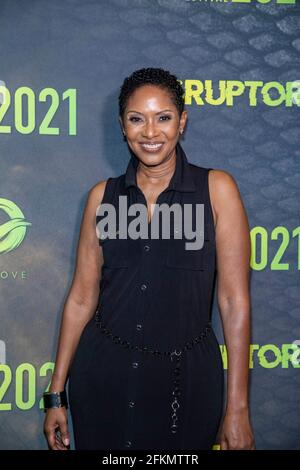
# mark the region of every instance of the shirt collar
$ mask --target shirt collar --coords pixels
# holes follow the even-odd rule
[[[170,181],[169,185],[167,189],[173,189],[177,191],[188,192],[192,192],[196,191],[196,187],[191,170],[190,166],[185,153],[179,141],[176,146],[176,166],[175,171]],[[132,186],[137,187],[136,178],[136,172],[139,161],[135,155],[130,149],[131,153],[131,157],[129,162],[127,168],[125,175],[125,188]]]

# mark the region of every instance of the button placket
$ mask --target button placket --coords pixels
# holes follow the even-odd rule
[[[151,255],[151,244],[147,239],[146,241],[141,239],[141,246],[142,250],[141,255],[141,262],[138,281],[138,288],[140,292],[139,301],[137,305],[136,321],[132,336],[133,342],[142,346],[144,337],[144,319],[143,315],[145,311],[145,303],[147,303],[147,295],[149,288],[149,280],[144,280],[145,265],[150,260],[149,256]],[[139,381],[138,378],[139,370],[142,366],[142,358],[137,352],[133,352],[131,359],[130,368],[131,370],[130,375],[128,399],[127,403],[128,407],[128,425],[124,443],[125,447],[132,447],[134,440],[134,414],[139,412],[139,407],[137,404],[138,396],[138,385]],[[127,445],[128,441],[131,441],[131,446]]]
[[[133,342],[137,344],[142,345],[144,341],[144,320],[145,306],[147,303],[148,293],[150,286],[150,280],[144,278],[145,267],[151,259],[150,257],[152,254],[151,240],[146,239],[146,240],[141,239],[141,259],[139,275],[137,279],[137,287],[140,293],[136,312],[136,321],[132,335]],[[134,419],[135,413],[139,413],[138,398],[138,387],[139,381],[138,376],[140,372],[140,368],[143,367],[141,355],[137,352],[134,351],[131,356],[130,369],[131,369],[129,383],[128,399],[127,403],[128,407],[128,423],[124,443],[125,447],[131,447],[134,445]],[[144,201],[143,197],[139,198]],[[130,442],[130,446],[128,444]]]

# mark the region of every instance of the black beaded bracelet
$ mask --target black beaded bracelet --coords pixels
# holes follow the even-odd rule
[[[65,406],[67,409],[68,407],[68,402],[67,397],[66,390],[61,391],[63,392],[45,392],[43,393],[44,403],[44,409],[57,408]]]

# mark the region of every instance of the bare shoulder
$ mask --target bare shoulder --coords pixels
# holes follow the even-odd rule
[[[93,185],[89,191],[89,195],[91,198],[95,198],[99,200],[100,197],[100,203],[103,198],[107,181],[108,180],[102,180],[100,181],[94,185]]]
[[[240,198],[240,193],[238,185],[234,177],[228,172],[224,170],[214,169],[209,172],[209,189],[212,200],[218,205],[219,204],[227,202],[231,199]]]
[[[241,206],[243,205],[238,185],[234,177],[228,172],[224,170],[218,169],[214,169],[209,171],[209,191],[214,217],[216,223],[218,216],[222,213],[226,214],[228,210],[233,209],[237,205]]]
[[[89,231],[93,232],[97,210],[102,201],[104,194],[107,180],[102,180],[97,183],[93,186],[92,186],[88,192],[85,203],[85,207],[83,217],[83,229],[87,228]]]
[[[228,172],[224,170],[218,169],[214,169],[209,171],[209,185],[211,190],[215,192],[216,191],[224,193],[233,192],[238,190],[238,186],[236,181],[232,175]]]
[[[92,186],[90,190],[89,189],[87,204],[94,210],[101,204],[104,194],[106,186],[107,180],[102,180]]]

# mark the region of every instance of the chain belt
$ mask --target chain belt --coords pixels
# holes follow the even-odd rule
[[[191,341],[187,341],[182,348],[177,348],[172,351],[160,351],[147,346],[140,346],[131,344],[128,340],[123,340],[118,336],[113,334],[110,330],[105,327],[100,319],[100,315],[98,307],[95,314],[95,321],[98,328],[100,328],[101,332],[112,339],[114,343],[119,344],[126,349],[137,351],[145,354],[149,354],[158,357],[164,357],[171,360],[171,362],[175,362],[173,383],[173,388],[171,402],[171,431],[173,434],[177,433],[178,427],[177,423],[178,419],[177,412],[180,406],[179,399],[181,394],[180,387],[181,361],[183,354],[192,349],[194,346],[202,341],[212,329],[211,322],[208,322],[198,336],[194,337]]]

